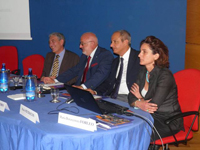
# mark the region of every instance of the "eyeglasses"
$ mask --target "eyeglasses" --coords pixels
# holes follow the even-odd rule
[[[83,43],[84,42],[80,42],[80,45],[83,46],[86,44],[90,43],[88,42],[92,42],[94,41],[90,41]]]

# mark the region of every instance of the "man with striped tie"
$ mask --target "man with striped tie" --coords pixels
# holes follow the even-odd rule
[[[54,32],[49,35],[49,45],[52,51],[52,52],[47,53],[44,64],[44,67],[42,75],[41,81],[43,81],[44,77],[50,77],[53,79],[54,79],[59,75],[71,68],[75,66],[79,61],[79,56],[76,54],[64,48],[65,43],[65,39],[64,35],[60,33]],[[74,83],[76,81],[75,78],[71,80],[67,83],[71,84]]]

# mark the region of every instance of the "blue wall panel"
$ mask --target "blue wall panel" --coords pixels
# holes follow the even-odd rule
[[[13,45],[18,48],[19,56],[19,66],[22,71],[22,60],[26,57],[32,54],[40,54],[45,57],[46,53],[50,51],[48,44],[48,35],[53,32],[62,32],[66,38],[66,43],[65,47],[70,50],[73,51],[79,55],[81,55],[81,51],[79,48],[79,43],[80,37],[84,32],[88,32],[90,31],[95,33],[99,39],[99,45],[110,50],[110,38],[113,32],[121,29],[125,29],[131,33],[132,37],[132,47],[138,50],[140,41],[149,35],[153,35],[159,38],[168,46],[170,55],[170,69],[174,73],[180,70],[184,69],[185,51],[186,16],[186,10],[187,0],[30,0],[30,13],[31,33],[33,40],[29,41],[13,40],[0,40],[0,46],[5,45]]]

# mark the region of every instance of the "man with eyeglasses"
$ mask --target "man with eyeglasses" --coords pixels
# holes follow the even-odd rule
[[[61,82],[65,83],[71,79],[77,76],[77,80],[75,84],[77,88],[86,89],[91,88],[89,89],[94,89],[104,81],[108,76],[110,72],[111,66],[113,60],[113,56],[111,52],[105,49],[98,46],[98,40],[95,34],[90,32],[89,32],[82,34],[80,41],[80,49],[82,49],[82,53],[83,53],[80,58],[80,62],[74,67],[65,72],[60,75],[54,80],[48,77],[45,77],[44,80],[45,83],[54,83],[58,81]]]
[[[52,52],[47,53],[46,57],[45,58],[44,66],[42,74],[41,81],[45,80],[44,79],[44,77],[50,77],[53,79],[64,72],[73,67],[79,62],[79,56],[76,54],[64,48],[65,42],[65,38],[63,34],[62,33],[54,32],[49,35],[49,47],[51,48]],[[74,78],[67,83],[71,84],[76,82],[76,80]]]

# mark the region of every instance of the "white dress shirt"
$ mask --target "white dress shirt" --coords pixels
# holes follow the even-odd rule
[[[129,90],[126,83],[127,71],[128,63],[131,49],[130,47],[128,50],[124,55],[119,57],[119,59],[122,57],[124,59],[123,64],[123,71],[121,80],[118,94],[128,94],[129,92]],[[117,74],[116,75],[116,79],[117,77],[119,72],[121,61],[118,66]]]

